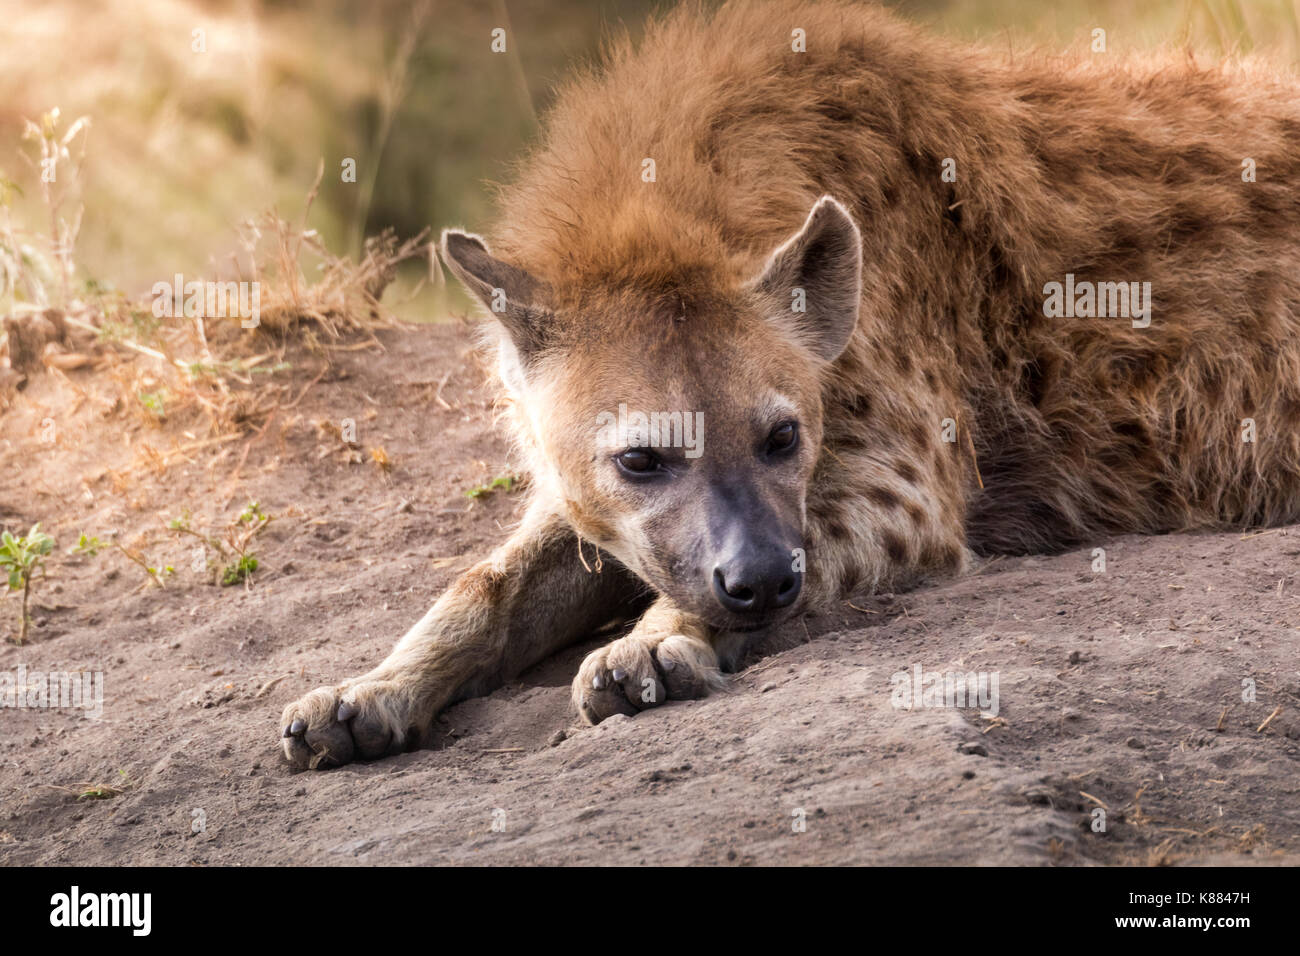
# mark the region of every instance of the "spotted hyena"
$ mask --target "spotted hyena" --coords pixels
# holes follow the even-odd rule
[[[502,197],[503,222],[489,242],[458,230],[443,233],[442,258],[487,308],[489,334],[529,475],[531,503],[514,537],[457,581],[373,671],[295,701],[283,712],[284,751],[295,766],[325,767],[417,746],[442,707],[492,688],[617,617],[636,620],[629,632],[588,655],[572,683],[575,707],[591,723],[718,688],[755,634],[858,591],[899,587],[966,567],[974,554],[1058,550],[1117,533],[1296,522],[1300,512],[1300,83],[1258,63],[1199,65],[1187,54],[1128,60],[1095,51],[1069,58],[1018,56],[936,40],[878,10],[834,3],[741,3],[669,15],[561,91],[542,142]]]

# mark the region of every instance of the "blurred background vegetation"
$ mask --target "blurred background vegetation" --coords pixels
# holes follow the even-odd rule
[[[362,237],[391,225],[403,237],[450,224],[482,226],[490,216],[490,182],[510,178],[510,162],[532,137],[566,67],[597,52],[603,34],[623,24],[634,32],[657,4],[644,0],[272,0],[0,0],[0,206],[7,204],[18,243],[52,230],[37,171],[21,155],[38,156],[38,144],[22,140],[26,125],[58,106],[62,130],[84,115],[91,123],[72,142],[71,159],[85,146],[84,164],[59,213],[69,219],[84,209],[76,249],[76,279],[136,295],[178,272],[190,277],[217,275],[237,249],[236,226],[270,207],[296,220],[322,160],[326,174],[310,220],[330,248],[356,252]],[[1300,51],[1300,0],[894,0],[901,14],[956,36],[1059,49],[1086,43],[1092,27],[1105,26],[1112,51],[1185,41],[1213,56],[1265,49],[1294,64]],[[434,319],[459,305],[430,286],[411,297],[423,271],[417,262],[387,299],[405,319]],[[508,54],[490,52],[491,30],[508,29]],[[344,182],[339,172],[348,157],[356,162],[356,182]]]

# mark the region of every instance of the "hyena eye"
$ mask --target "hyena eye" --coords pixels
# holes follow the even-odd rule
[[[635,476],[644,476],[656,472],[660,466],[660,461],[654,453],[644,449],[632,449],[615,456],[615,460],[620,470],[627,474]]]
[[[795,447],[798,439],[798,425],[793,422],[786,422],[778,425],[771,431],[768,437],[766,451],[770,454],[785,452]]]

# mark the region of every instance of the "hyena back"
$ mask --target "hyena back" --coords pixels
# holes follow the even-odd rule
[[[518,532],[489,558],[462,576],[373,672],[309,694],[284,710],[284,750],[294,766],[326,767],[418,746],[442,707],[491,688],[619,615],[637,619],[629,633],[587,656],[574,682],[574,703],[589,722],[714,689],[755,633],[858,590],[906,586],[929,574],[960,571],[974,553],[1057,550],[1116,533],[1284,523],[1300,519],[1300,116],[1297,80],[1254,63],[1204,68],[1185,56],[1013,57],[933,39],[877,10],[834,4],[742,3],[709,14],[688,7],[651,26],[640,44],[617,43],[602,71],[580,76],[562,91],[542,142],[501,197],[504,220],[492,243],[455,230],[443,234],[443,260],[490,311],[487,326],[531,482],[531,504]],[[642,430],[637,412],[668,422],[667,434]],[[677,438],[698,420],[695,452]]]

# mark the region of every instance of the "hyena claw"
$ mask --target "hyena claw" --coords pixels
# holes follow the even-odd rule
[[[418,695],[411,695],[400,682],[364,678],[335,688],[322,688],[312,692],[287,707],[283,718],[286,728],[282,744],[286,758],[296,769],[325,769],[350,763],[355,759],[371,759],[398,754],[419,738],[422,715],[415,710]]]
[[[676,634],[665,635],[646,633],[640,627],[628,635],[592,652],[584,661],[574,682],[574,701],[579,714],[591,725],[615,714],[629,716],[671,700],[702,698],[722,683],[715,658],[708,643],[699,638]]]

